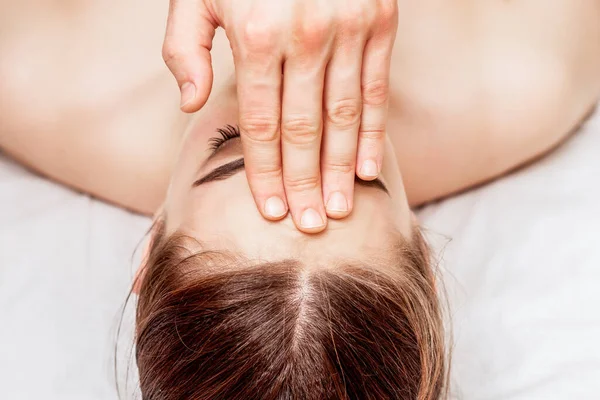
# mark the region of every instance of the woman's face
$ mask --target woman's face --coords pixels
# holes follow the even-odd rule
[[[197,239],[205,250],[230,250],[238,252],[251,259],[268,261],[293,257],[302,259],[330,257],[335,258],[363,258],[369,254],[376,255],[400,233],[405,237],[410,237],[412,218],[394,153],[388,140],[380,180],[376,182],[356,181],[354,208],[350,216],[341,220],[329,220],[327,229],[319,234],[305,234],[298,231],[289,215],[281,221],[271,222],[264,219],[257,210],[243,169],[241,141],[227,125],[237,126],[237,103],[234,84],[230,84],[219,93],[213,93],[208,103],[194,118],[185,133],[164,206],[164,212],[167,235],[177,231]],[[224,138],[219,131],[225,130]]]

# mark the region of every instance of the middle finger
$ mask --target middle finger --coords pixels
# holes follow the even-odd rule
[[[309,27],[304,26],[294,32],[294,46],[285,60],[282,102],[282,152],[284,185],[289,206],[294,221],[299,230],[308,233],[316,233],[325,229],[327,221],[322,195],[320,169],[320,157],[322,130],[322,110],[325,67],[331,41],[328,36],[329,25],[325,22],[320,24],[313,19]]]

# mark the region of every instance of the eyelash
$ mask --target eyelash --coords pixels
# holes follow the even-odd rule
[[[240,137],[240,131],[238,126],[227,125],[223,128],[216,129],[220,136],[221,137],[214,137],[209,140],[209,147],[213,152],[217,150],[222,146],[228,141],[235,138]]]

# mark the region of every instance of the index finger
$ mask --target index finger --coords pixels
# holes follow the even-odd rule
[[[239,105],[239,122],[247,179],[256,204],[263,217],[272,220],[282,219],[287,213],[288,209],[283,182],[280,140],[281,91],[282,81],[281,70],[282,58],[267,52],[259,52],[251,48],[246,56],[240,56],[236,61],[237,88]]]

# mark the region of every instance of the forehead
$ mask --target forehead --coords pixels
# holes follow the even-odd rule
[[[299,232],[294,225],[289,214],[283,221],[273,222],[265,220],[257,210],[243,172],[226,180],[193,189],[192,199],[186,212],[187,216],[178,230],[199,240],[205,250],[229,250],[242,253],[246,257],[257,260],[274,261],[292,257],[310,261],[345,258],[363,259],[370,253],[379,254],[383,248],[391,247],[401,236],[393,230],[391,207],[388,196],[379,190],[371,188],[356,188],[356,208],[350,217],[340,221],[330,220],[326,231],[316,235],[309,235]]]
[[[227,124],[235,125],[237,121],[237,101],[233,90],[216,93],[202,110],[196,114],[187,131],[172,181],[176,201],[171,202],[167,217],[167,230],[173,232],[177,230],[198,240],[207,249],[232,251],[241,253],[248,258],[271,261],[293,257],[306,259],[347,258],[365,259],[369,254],[380,255],[383,249],[396,244],[402,237],[401,232],[407,237],[410,233],[410,225],[406,214],[409,210],[405,200],[400,178],[390,173],[392,199],[380,190],[355,185],[355,204],[353,214],[342,220],[329,220],[327,230],[321,234],[309,235],[299,232],[288,215],[283,221],[271,222],[264,219],[257,210],[243,171],[225,180],[191,188],[193,181],[198,178],[196,173],[208,155],[208,140],[215,135],[216,130]],[[384,173],[391,169],[385,167],[394,157],[385,157],[384,162]]]

